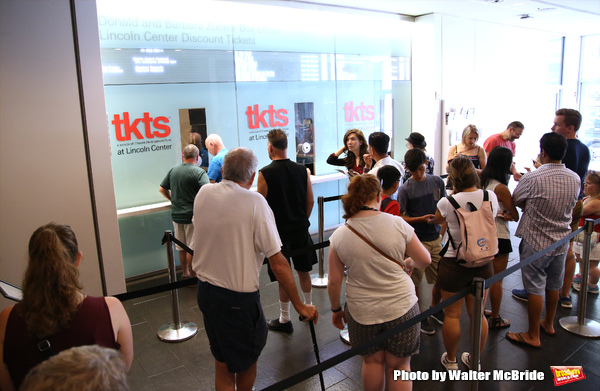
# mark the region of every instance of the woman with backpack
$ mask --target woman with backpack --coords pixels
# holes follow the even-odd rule
[[[499,209],[496,195],[492,192],[479,189],[479,176],[470,159],[462,156],[457,156],[451,161],[449,169],[449,177],[453,185],[453,195],[438,202],[436,216],[430,223],[437,224],[448,223],[449,240],[442,253],[442,259],[440,260],[436,284],[441,290],[442,300],[446,300],[455,294],[472,285],[473,278],[478,277],[485,279],[493,276],[492,255],[489,262],[481,266],[469,267],[474,265],[457,258],[462,244],[458,213],[464,209],[473,213],[475,208],[482,211],[491,206],[491,211],[486,211],[489,221],[484,221],[492,232],[492,237],[486,239],[489,245],[494,245],[497,250],[497,239],[494,226],[494,218],[497,214]],[[444,309],[445,317],[443,325],[443,339],[446,351],[441,358],[442,365],[449,371],[458,370],[457,353],[458,342],[461,335],[460,324],[463,303],[465,299],[469,318],[473,312],[473,296],[470,294]],[[488,324],[482,313],[481,342],[481,351],[486,343],[488,331]],[[462,362],[471,370],[471,356],[466,352],[461,355]],[[451,197],[461,208],[457,211],[451,202]],[[487,289],[484,298],[484,303],[487,296]]]
[[[498,252],[494,258],[493,265],[494,275],[498,274],[506,269],[508,263],[509,255],[512,251],[508,221],[519,221],[519,214],[512,200],[511,193],[507,186],[511,175],[511,167],[513,159],[513,155],[511,150],[505,147],[498,146],[492,149],[488,157],[487,164],[481,174],[481,187],[495,193],[498,199],[500,213],[496,216],[495,221],[498,238]],[[499,313],[502,299],[502,279],[491,286],[490,293],[491,315],[489,327],[493,329],[510,327],[510,321],[501,317]]]

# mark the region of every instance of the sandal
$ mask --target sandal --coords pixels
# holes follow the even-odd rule
[[[490,329],[494,329],[505,328],[510,327],[511,323],[508,319],[504,319],[500,316],[496,317],[498,318],[491,318],[489,321],[489,327]]]

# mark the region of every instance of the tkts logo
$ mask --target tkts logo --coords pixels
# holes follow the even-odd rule
[[[259,105],[256,104],[252,106],[248,106],[245,113],[248,119],[248,127],[251,129],[257,129],[261,127],[265,128],[272,127],[283,127],[287,126],[289,121],[286,115],[288,110],[281,108],[275,110],[273,105],[269,105],[267,110],[259,111]]]
[[[559,386],[577,381],[582,380],[586,378],[584,374],[581,366],[551,366],[551,369],[554,375],[554,382],[555,386]]]
[[[122,115],[116,114],[111,122],[114,126],[117,141],[127,141],[131,140],[133,135],[138,139],[151,139],[155,137],[163,138],[169,136],[172,128],[165,124],[169,123],[169,119],[164,116],[159,116],[152,118],[148,112],[144,112],[143,117],[130,120],[129,112],[123,112]],[[142,132],[138,127],[142,122],[143,124]]]

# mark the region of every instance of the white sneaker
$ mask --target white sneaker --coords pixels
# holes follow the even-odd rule
[[[441,358],[441,362],[447,371],[454,371],[458,370],[458,362],[456,361],[452,362],[448,360],[446,351],[445,353],[442,354]]]
[[[462,362],[470,369],[471,369],[471,357],[470,353],[466,352],[464,352],[463,354],[462,352],[461,358]],[[481,365],[479,364],[478,368],[480,368],[477,370],[481,371]]]

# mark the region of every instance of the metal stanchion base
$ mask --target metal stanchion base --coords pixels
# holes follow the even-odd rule
[[[160,340],[168,342],[179,342],[187,340],[195,336],[198,330],[198,328],[195,323],[186,321],[181,322],[181,328],[177,329],[175,328],[175,324],[173,323],[161,326],[157,333]]]
[[[343,342],[349,345],[350,345],[350,342],[348,328],[347,326],[342,330],[340,332],[340,337]]]
[[[596,338],[600,337],[600,323],[589,319],[585,318],[582,325],[579,324],[577,316],[567,316],[569,317],[564,317],[559,320],[559,324],[566,330],[575,334],[586,337]]]
[[[314,274],[312,275],[311,276],[311,283],[313,287],[327,287],[328,280],[328,276],[326,273],[321,279],[318,274]]]

